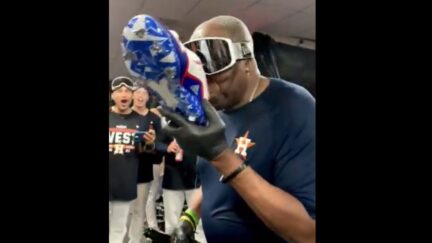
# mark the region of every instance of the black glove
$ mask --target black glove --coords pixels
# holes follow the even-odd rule
[[[162,129],[168,136],[175,137],[179,145],[184,149],[191,153],[199,156],[211,161],[219,155],[226,149],[228,148],[228,144],[226,143],[224,131],[225,131],[225,124],[219,116],[217,112],[207,100],[203,100],[203,105],[208,122],[207,126],[200,126],[187,121],[181,115],[162,109],[160,110],[163,116],[170,120],[170,124],[162,128]]]
[[[175,229],[172,235],[171,236],[171,243],[192,243],[196,242],[194,238],[194,228],[191,223],[185,220],[180,220],[179,224]]]

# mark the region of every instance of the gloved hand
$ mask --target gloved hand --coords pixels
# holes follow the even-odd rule
[[[188,221],[180,220],[179,224],[175,229],[172,235],[171,236],[171,242],[174,243],[191,243],[195,242],[194,235],[194,230],[192,225]]]
[[[161,108],[160,113],[172,122],[161,129],[169,136],[176,138],[177,143],[185,150],[204,158],[210,161],[214,159],[229,147],[226,141],[224,132],[225,130],[225,125],[215,109],[213,107],[207,100],[203,100],[203,106],[208,122],[207,126],[200,126],[186,121],[181,115],[180,115]]]
[[[191,209],[187,209],[180,218],[180,221],[178,225],[171,236],[171,242],[174,243],[194,243],[196,242],[194,236],[195,231],[199,220],[196,215]]]

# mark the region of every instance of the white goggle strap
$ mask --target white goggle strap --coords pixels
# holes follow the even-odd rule
[[[253,43],[249,42],[240,42],[236,43],[232,43],[232,47],[233,53],[232,53],[234,61],[235,60],[249,58],[254,58],[253,47]]]

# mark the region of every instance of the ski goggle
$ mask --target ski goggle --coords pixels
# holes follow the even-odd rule
[[[253,50],[253,42],[232,42],[229,38],[209,37],[207,38],[201,38],[188,41],[184,43],[184,46],[192,51],[198,55],[202,61],[204,70],[207,75],[211,75],[219,73],[224,71],[234,66],[237,60],[248,59],[254,57]]]
[[[121,87],[121,86],[125,86],[127,88],[131,90],[135,90],[136,87],[135,86],[133,81],[129,78],[124,76],[120,76],[112,80],[111,86],[111,90],[113,91]]]

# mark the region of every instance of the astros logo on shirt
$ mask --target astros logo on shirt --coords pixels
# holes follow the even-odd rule
[[[244,135],[235,139],[237,146],[234,152],[242,157],[243,160],[246,160],[247,154],[247,149],[255,145],[255,143],[249,138],[248,137],[249,133],[249,129]]]

